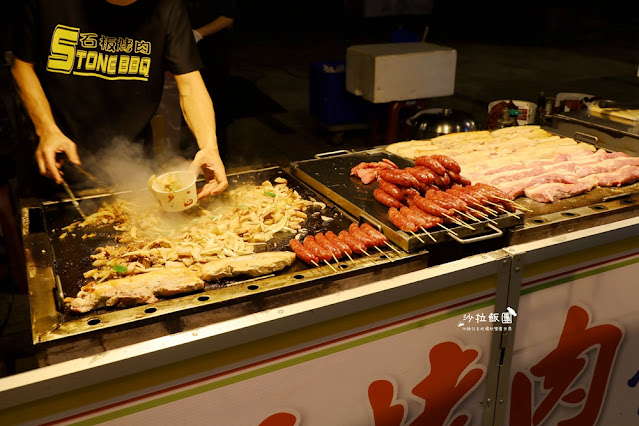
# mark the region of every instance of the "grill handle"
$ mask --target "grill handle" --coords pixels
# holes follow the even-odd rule
[[[500,229],[489,223],[485,225],[490,228],[496,232],[476,237],[465,239],[460,238],[456,235],[449,233],[452,238],[461,244],[468,244],[486,240],[496,238],[503,236],[503,231]]]
[[[574,134],[573,139],[579,142],[583,142],[592,144],[593,145],[598,149],[599,148],[598,143],[598,137],[596,136],[581,132],[577,131]]]
[[[352,153],[352,151],[346,150],[335,150],[337,151],[333,151],[321,153],[314,155],[314,158],[318,159],[327,158],[339,155],[348,154]]]

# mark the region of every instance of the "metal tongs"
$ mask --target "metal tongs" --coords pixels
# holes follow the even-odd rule
[[[108,185],[103,181],[99,179],[79,165],[73,163],[69,161],[65,163],[73,168],[81,174],[87,178],[95,183],[97,187],[104,188],[109,188],[109,185]]]
[[[107,184],[90,173],[80,166],[69,161],[65,162],[65,164],[70,166],[80,173],[82,175],[95,183],[97,187],[104,188],[108,188]],[[70,198],[73,205],[78,212],[85,221],[88,218],[81,208],[77,199],[67,182],[62,178],[62,184],[66,192]]]
[[[62,180],[62,184],[65,190],[69,196],[73,205],[84,220],[87,220],[87,217],[85,213],[81,209],[76,197],[67,183],[63,178]]]

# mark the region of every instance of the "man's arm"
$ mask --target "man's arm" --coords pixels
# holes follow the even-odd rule
[[[35,154],[40,173],[46,176],[53,177],[57,183],[61,183],[62,179],[59,169],[61,164],[56,161],[56,154],[64,153],[70,161],[76,164],[80,164],[75,143],[64,135],[55,122],[50,106],[40,82],[35,72],[33,64],[15,58],[11,71],[16,83],[19,94],[34,125],[36,133],[39,137],[39,143]]]
[[[199,199],[221,193],[229,186],[224,166],[219,154],[217,143],[214,108],[210,97],[199,72],[195,71],[188,73],[174,76],[179,90],[181,108],[187,124],[196,138],[200,150],[196,155],[190,167],[190,171],[197,175],[201,169],[207,181],[199,194]]]
[[[233,26],[234,19],[229,17],[223,16],[219,16],[214,20],[203,26],[199,28],[195,29],[202,37],[205,37],[216,33]]]

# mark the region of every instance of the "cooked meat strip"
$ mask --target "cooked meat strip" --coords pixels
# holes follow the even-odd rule
[[[85,313],[92,310],[104,307],[129,306],[156,302],[159,297],[167,297],[179,294],[192,292],[204,289],[204,283],[196,274],[185,267],[164,268],[142,274],[127,277],[98,283],[92,282],[82,287],[75,298],[69,297],[65,299],[65,304],[72,313]]]
[[[206,281],[216,281],[223,278],[234,277],[243,275],[255,277],[272,273],[283,269],[293,263],[296,257],[294,253],[286,251],[280,252],[264,252],[241,256],[224,258],[214,260],[207,263],[202,266],[202,279]]]

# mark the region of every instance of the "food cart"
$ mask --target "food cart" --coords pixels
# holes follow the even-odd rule
[[[57,253],[47,223],[49,210],[70,208],[68,203],[23,207],[23,219],[35,343],[41,347],[41,368],[0,379],[0,416],[5,424],[183,423],[281,425],[369,424],[382,425],[427,424],[552,424],[569,419],[578,424],[633,424],[637,421],[639,310],[634,303],[639,262],[639,198],[631,185],[619,196],[588,199],[539,214],[501,214],[496,226],[453,238],[448,232],[433,237],[432,243],[419,244],[412,235],[397,232],[389,237],[393,246],[337,264],[314,267],[301,266],[264,278],[244,281],[153,304],[68,317],[60,311],[60,283],[53,258]],[[251,174],[284,174],[303,191],[309,191],[335,214],[329,225],[375,219],[375,214],[356,198],[340,200],[340,184],[357,185],[354,181],[325,184],[320,181],[341,175],[328,167],[318,181],[313,174],[316,163],[298,162],[288,172],[268,169]],[[393,231],[388,223],[380,221],[378,229]],[[318,191],[312,180],[324,185],[326,192]],[[388,155],[374,149],[364,155]]]

